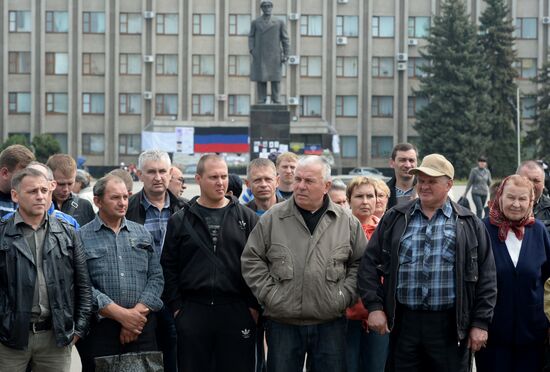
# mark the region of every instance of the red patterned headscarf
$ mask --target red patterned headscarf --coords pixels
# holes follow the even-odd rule
[[[532,208],[534,196],[533,193],[533,188],[531,188],[531,207],[527,214],[520,220],[516,221],[509,220],[504,214],[501,209],[501,200],[504,188],[511,178],[522,177],[517,175],[513,175],[505,178],[502,182],[496,194],[494,199],[490,205],[490,223],[493,225],[498,226],[498,236],[500,241],[504,242],[506,239],[509,231],[512,230],[519,240],[523,239],[524,232],[523,226],[532,225],[535,221]]]

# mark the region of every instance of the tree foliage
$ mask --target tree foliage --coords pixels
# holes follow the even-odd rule
[[[4,150],[6,148],[10,146],[15,144],[19,144],[27,147],[32,150],[26,136],[18,134],[14,134],[16,135],[10,135],[7,140],[0,145],[0,152]]]
[[[535,157],[541,159],[550,160],[550,62],[546,62],[543,66],[538,75],[532,81],[540,85],[540,88],[537,92],[536,96],[537,100],[535,107],[536,111],[532,128],[533,129],[528,132],[525,143],[533,146],[535,150]],[[531,107],[526,107],[524,108],[528,109]]]
[[[43,134],[33,137],[32,143],[37,161],[45,163],[51,155],[61,152],[61,148],[59,143],[52,135],[48,134]]]
[[[468,17],[463,1],[447,0],[442,4],[441,15],[435,17],[426,49],[420,53],[432,63],[424,68],[426,76],[421,79],[421,86],[417,95],[428,98],[428,104],[418,113],[415,128],[419,134],[419,145],[426,153],[442,153],[453,163],[457,177],[465,177],[477,157],[486,150],[486,140],[489,130],[487,111],[490,100],[488,94],[489,82],[480,63],[482,55],[477,38],[477,29]]]
[[[490,140],[487,149],[487,153],[493,174],[500,177],[514,173],[517,162],[516,151],[517,141],[516,127],[514,123],[516,115],[515,101],[517,87],[514,80],[517,76],[517,72],[513,65],[516,58],[516,54],[513,48],[514,42],[514,28],[510,15],[509,9],[504,0],[485,0],[487,6],[480,18],[480,26],[479,43],[483,52],[482,66],[483,74],[489,79],[489,95],[490,99],[488,109],[489,113],[488,120],[490,128]]]

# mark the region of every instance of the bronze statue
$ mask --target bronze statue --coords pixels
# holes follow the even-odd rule
[[[260,5],[263,15],[252,21],[249,36],[249,50],[252,57],[251,62],[251,80],[257,82],[257,99],[258,103],[266,103],[267,93],[267,82],[271,82],[271,102],[275,104],[280,103],[279,98],[279,93],[280,83],[282,76],[282,66],[286,61],[288,57],[289,45],[289,39],[285,24],[282,20],[272,19],[273,4],[271,0],[262,0]]]

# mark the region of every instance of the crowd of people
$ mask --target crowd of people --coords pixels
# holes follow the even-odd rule
[[[36,161],[33,153],[24,146],[12,145],[0,154],[0,371],[70,371],[72,345],[78,350],[84,372],[94,371],[111,356],[142,355],[142,361],[155,354],[168,372],[233,371],[237,372],[360,371],[469,371],[475,360],[478,371],[543,371],[550,324],[550,200],[545,189],[545,172],[537,161],[524,161],[513,175],[493,184],[485,156],[471,172],[465,194],[471,189],[476,213],[454,202],[449,196],[455,180],[454,166],[441,154],[428,154],[417,165],[417,148],[405,142],[394,147],[389,164],[395,173],[388,183],[360,175],[347,183],[331,177],[331,167],[324,158],[283,153],[273,160],[258,158],[248,163],[244,193],[241,177],[230,175],[224,157],[209,153],[200,158],[194,178],[200,194],[184,200],[185,176],[164,151],[148,150],[140,154],[136,172],[144,187],[133,195],[133,178],[126,169],[115,169],[92,184],[89,174],[76,169],[76,162],[67,154],[52,155],[44,165]]]

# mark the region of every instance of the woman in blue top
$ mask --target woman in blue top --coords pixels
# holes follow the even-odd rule
[[[544,283],[550,275],[550,239],[544,226],[541,222],[534,219],[532,210],[534,199],[533,185],[528,179],[518,175],[513,175],[504,179],[490,207],[490,217],[484,220],[490,236],[497,272],[498,295],[492,322],[489,328],[489,337],[486,347],[476,353],[476,363],[478,372],[497,371],[502,372],[513,371],[522,372],[541,371],[544,351],[544,343],[548,333],[549,323],[545,316],[543,308]]]

